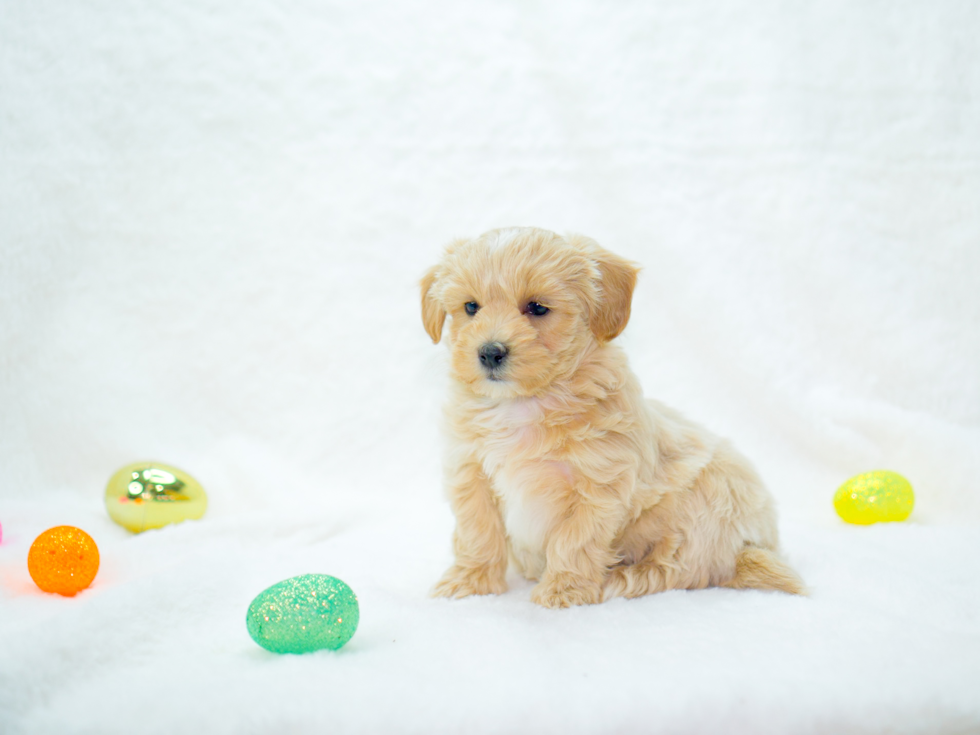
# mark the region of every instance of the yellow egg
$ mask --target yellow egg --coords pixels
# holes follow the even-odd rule
[[[205,512],[207,505],[207,497],[201,485],[187,473],[174,467],[155,462],[139,462],[120,468],[110,479],[106,487],[105,500],[107,511],[112,519],[129,530],[138,533],[148,529],[161,527],[173,523],[200,518]]]
[[[853,477],[840,486],[834,497],[834,506],[839,516],[846,522],[865,525],[879,522],[902,521],[910,516],[914,503],[914,492],[908,480],[898,473],[885,470],[877,470]]]

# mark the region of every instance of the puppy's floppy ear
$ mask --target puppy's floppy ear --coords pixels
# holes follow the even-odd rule
[[[604,249],[592,241],[588,241],[586,252],[599,272],[599,290],[597,302],[590,305],[590,328],[598,340],[605,342],[613,339],[621,333],[629,321],[631,310],[631,302],[639,268],[630,262]]]
[[[421,296],[422,318],[426,331],[435,344],[440,341],[446,313],[439,302],[434,298],[433,288],[437,281],[441,271],[440,266],[434,266],[426,272],[421,281]]]

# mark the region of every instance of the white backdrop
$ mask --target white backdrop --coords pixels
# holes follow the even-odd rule
[[[906,474],[918,493],[913,521],[925,530],[980,523],[980,60],[980,6],[968,0],[793,3],[766,1],[494,3],[111,1],[80,3],[0,1],[0,522],[5,526],[0,561],[10,601],[26,596],[21,559],[34,535],[48,525],[86,521],[122,545],[128,538],[103,518],[101,494],[108,475],[123,464],[151,457],[190,470],[209,490],[211,523],[279,516],[304,534],[332,524],[340,507],[365,523],[392,508],[412,509],[420,520],[440,513],[439,404],[444,382],[444,347],[432,347],[420,325],[416,281],[450,239],[500,226],[531,225],[586,234],[643,266],[631,324],[621,339],[646,390],[734,440],[756,463],[797,534],[786,539],[806,577],[807,533],[841,532],[830,502],[837,485],[856,473],[886,467]],[[432,564],[408,588],[420,597],[448,559],[449,518],[439,515]]]

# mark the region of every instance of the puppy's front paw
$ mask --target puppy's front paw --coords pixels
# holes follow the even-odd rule
[[[474,595],[502,594],[507,588],[503,573],[489,567],[467,568],[453,564],[444,574],[431,593],[433,597],[446,597],[459,598]]]
[[[669,580],[663,568],[650,564],[632,565],[617,566],[611,569],[604,585],[603,594],[604,601],[617,597],[634,598],[661,591],[667,590]]]
[[[630,586],[630,578],[626,567],[615,567],[610,572],[603,586],[602,597],[603,601],[607,601],[613,598],[621,596],[627,596],[627,592]]]
[[[545,607],[552,608],[561,608],[586,604],[595,604],[601,601],[602,590],[599,584],[583,577],[566,573],[560,573],[546,576],[531,592],[532,601]]]

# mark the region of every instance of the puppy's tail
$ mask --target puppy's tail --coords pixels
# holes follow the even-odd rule
[[[786,592],[791,594],[806,595],[807,591],[803,583],[791,568],[782,561],[774,551],[754,546],[747,546],[737,555],[734,577],[720,586],[736,589],[746,588]]]

